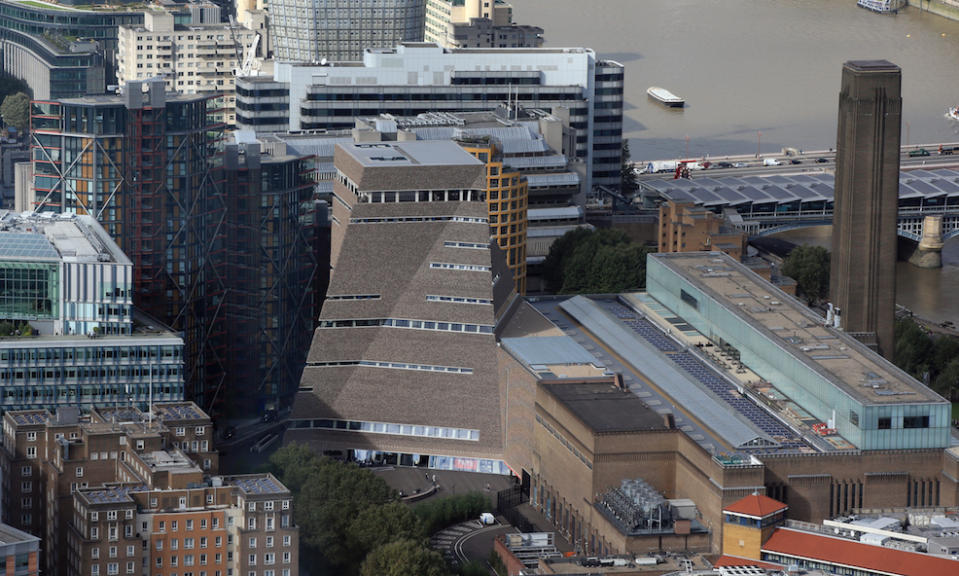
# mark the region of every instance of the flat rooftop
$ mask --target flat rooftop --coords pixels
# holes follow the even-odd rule
[[[747,323],[758,328],[774,343],[834,384],[838,388],[863,404],[946,403],[943,398],[844,332],[824,325],[824,320],[795,299],[782,292],[729,256],[718,252],[695,252],[691,253],[664,253],[651,256],[698,288]]]
[[[635,394],[604,381],[605,382],[573,382],[569,383],[545,382],[544,389],[553,396],[581,421],[597,433],[622,433],[655,430],[666,430],[672,428],[667,422],[666,417],[654,411]]]
[[[70,214],[0,212],[0,258],[13,260],[32,261],[97,262],[127,264],[132,263],[93,217]]]
[[[340,147],[364,167],[438,166],[467,166],[484,165],[453,141],[409,141],[407,142],[384,142],[355,144],[341,143]]]
[[[270,474],[264,474],[260,475],[248,475],[229,477],[224,479],[226,484],[238,487],[247,495],[266,495],[289,494],[289,490],[273,476]]]

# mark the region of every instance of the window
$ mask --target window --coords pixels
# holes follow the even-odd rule
[[[131,545],[128,545],[126,549],[126,556],[128,557],[135,556],[135,546]]]
[[[91,559],[95,559],[93,560],[99,559],[99,552],[100,552],[99,548],[92,548],[91,551]]]
[[[275,564],[275,553],[270,552],[266,552],[263,557],[264,561],[265,566],[266,565],[270,565]]]
[[[274,502],[272,501],[265,501],[263,505],[265,511],[273,511],[274,509]]]
[[[273,536],[269,536],[265,538],[265,546],[268,548],[272,548],[274,545],[274,538]]]
[[[249,548],[254,549],[255,549],[257,545],[257,541],[256,537],[250,537],[248,543]]]
[[[195,435],[198,436],[203,436],[205,433],[205,427],[201,426],[197,426],[195,429]]]
[[[283,547],[287,547],[291,546],[291,536],[287,535],[283,537]]]
[[[28,477],[32,476],[32,467],[30,466],[23,466],[21,469],[21,476],[24,477]]]
[[[248,529],[252,530],[256,529],[256,519],[251,517],[252,518],[248,518]]]
[[[113,510],[109,511],[107,511],[107,520],[109,520],[113,521],[117,520],[117,511]]]
[[[27,441],[36,441],[37,439],[37,432],[33,431],[31,432],[27,432]]]
[[[176,427],[175,430],[175,435],[180,437],[185,436],[186,430],[185,432],[185,427]]]
[[[76,469],[75,474],[76,472],[76,477],[83,477],[84,473],[84,470],[82,466],[78,466]]]
[[[248,511],[256,511],[256,503],[254,502],[249,502],[248,505]]]
[[[194,528],[194,522],[192,519],[188,519],[187,521],[186,519],[186,530],[191,532]]]
[[[248,565],[252,566],[256,565],[257,558],[256,554],[249,554],[248,561]]]
[[[929,416],[927,415],[925,416],[910,416],[904,417],[903,422],[903,427],[907,429],[925,428],[929,428]]]
[[[28,446],[26,449],[26,454],[27,458],[36,458],[37,451],[36,446]]]
[[[891,417],[880,417],[878,420],[878,424],[877,428],[882,430],[883,429],[891,429]]]

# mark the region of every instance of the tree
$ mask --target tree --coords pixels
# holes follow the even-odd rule
[[[5,97],[0,105],[0,115],[6,125],[14,127],[22,134],[29,128],[30,112],[30,98],[25,92],[18,92],[14,94]]]
[[[612,229],[592,230],[581,228],[569,232],[554,242],[544,264],[544,272],[548,290],[565,294],[588,293],[607,293],[644,288],[646,255],[654,250],[636,242],[632,242],[623,231]]]
[[[362,576],[445,576],[449,574],[444,560],[440,554],[428,548],[415,540],[409,539],[403,539],[386,544],[375,549],[365,559],[360,572]]]
[[[270,458],[271,470],[294,495],[298,495],[304,483],[314,474],[319,473],[321,459],[308,446],[294,442],[286,445],[277,450]]]
[[[382,479],[368,470],[362,469],[353,464],[347,464],[321,459],[319,466],[306,480],[295,503],[295,516],[301,530],[301,541],[314,550],[319,550],[333,564],[339,567],[343,573],[354,573],[362,559],[361,552],[349,539],[349,529],[352,521],[368,508],[385,504],[395,499],[396,495]]]
[[[347,529],[348,545],[355,557],[362,558],[374,549],[398,539],[415,539],[420,540],[425,537],[419,519],[409,506],[399,501],[393,501],[381,506],[371,506],[360,512],[350,523]]]
[[[811,304],[826,298],[829,292],[830,254],[825,248],[817,246],[799,246],[792,250],[782,266],[782,273],[796,280],[799,292],[806,298],[807,302]]]
[[[954,358],[940,370],[935,378],[932,382],[932,389],[947,399],[954,399],[959,391],[959,358]]]
[[[639,190],[639,184],[636,172],[632,165],[629,144],[628,140],[624,139],[622,145],[621,178],[620,191],[622,195],[629,197],[634,194]]]

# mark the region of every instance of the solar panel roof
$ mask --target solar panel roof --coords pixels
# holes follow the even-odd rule
[[[51,243],[43,234],[35,233],[5,232],[0,234],[0,257],[7,258],[38,260],[59,260],[59,254]]]

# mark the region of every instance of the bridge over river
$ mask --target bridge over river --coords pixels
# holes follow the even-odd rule
[[[803,227],[831,224],[833,215],[834,177],[831,173],[810,173],[708,177],[699,174],[695,179],[646,179],[640,182],[640,193],[646,207],[665,200],[691,203],[726,216],[728,220],[751,235],[761,236]],[[959,234],[959,170],[941,168],[904,171],[900,173],[898,224],[898,235],[920,243],[920,248],[931,249],[941,248],[943,242]]]

